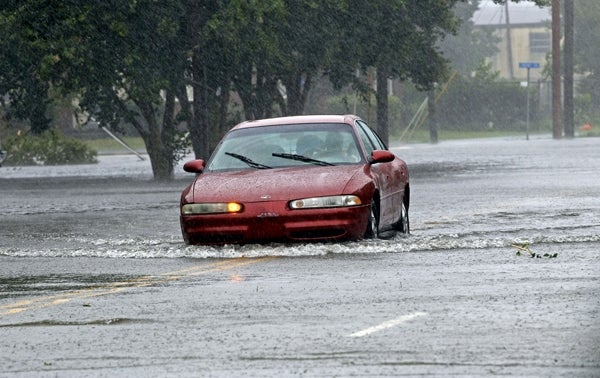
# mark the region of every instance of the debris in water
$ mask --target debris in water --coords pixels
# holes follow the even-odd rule
[[[532,258],[540,258],[544,257],[551,258],[556,258],[558,254],[558,253],[551,254],[547,253],[543,254],[544,255],[533,252],[530,248],[530,243],[524,243],[520,244],[512,244],[511,246],[517,249],[516,256],[520,256],[522,252],[526,252]]]

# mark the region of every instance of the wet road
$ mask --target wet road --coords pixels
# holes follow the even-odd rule
[[[151,183],[149,163],[127,156],[103,156],[99,165],[70,167],[0,168],[0,376],[289,376],[373,376],[430,375],[593,376],[600,376],[600,140],[594,137],[563,141],[506,139],[446,142],[436,145],[401,146],[395,150],[411,167],[411,237],[355,243],[329,244],[208,247],[188,247],[181,242],[177,213],[178,193],[191,178],[179,173],[174,183]],[[531,258],[525,250],[518,256],[513,245],[526,246],[541,258]]]

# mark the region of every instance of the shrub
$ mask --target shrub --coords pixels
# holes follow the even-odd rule
[[[50,129],[39,135],[35,136],[28,133],[22,133],[6,138],[4,142],[4,146],[7,151],[6,165],[51,165],[74,164],[87,164],[96,163],[97,152],[89,148],[83,143],[75,139],[66,137],[56,129]]]
[[[519,83],[502,81],[494,82],[482,82],[459,78],[454,81],[445,95],[441,97],[437,105],[438,115],[440,122],[450,129],[480,129],[490,125],[497,129],[521,129],[524,125],[527,116],[526,100],[527,96],[526,89],[520,87]],[[537,109],[537,95],[530,93],[531,109]],[[531,121],[537,121],[537,114],[532,111]]]

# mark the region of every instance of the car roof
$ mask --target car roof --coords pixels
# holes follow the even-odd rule
[[[314,123],[342,123],[353,124],[356,119],[361,119],[357,116],[353,115],[303,115],[301,116],[294,116],[271,118],[258,120],[246,121],[235,126],[232,130],[246,128],[266,126],[295,124]]]

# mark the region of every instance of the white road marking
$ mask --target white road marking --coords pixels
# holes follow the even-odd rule
[[[427,313],[421,312],[415,312],[415,313],[404,315],[398,318],[387,321],[375,326],[367,328],[349,335],[349,337],[362,337],[379,331],[397,326],[403,323],[418,317],[427,315]]]

